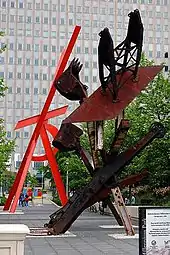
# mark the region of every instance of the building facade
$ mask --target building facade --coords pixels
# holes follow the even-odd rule
[[[71,57],[70,60],[75,56],[79,58],[84,65],[81,74],[81,81],[89,86],[89,94],[99,86],[97,49],[99,37],[98,34],[106,25],[109,28],[114,40],[115,46],[125,38],[127,32],[128,18],[128,13],[136,9],[140,10],[145,29],[143,50],[148,58],[153,59],[159,64],[165,61],[164,56],[165,52],[170,52],[170,11],[170,0],[81,0],[14,0],[0,0],[0,30],[5,32],[5,37],[1,39],[1,46],[7,43],[7,49],[4,53],[0,55],[0,77],[4,77],[5,81],[8,86],[8,90],[4,99],[0,98],[0,118],[4,119],[8,139],[16,138],[16,150],[12,160],[12,169],[17,169],[26,149],[33,130],[34,126],[27,127],[20,130],[14,131],[15,124],[20,120],[40,113],[49,91],[51,82],[53,78],[58,60],[61,52],[66,45],[71,35],[75,25],[81,25],[81,31]],[[69,108],[67,114],[75,109],[75,103],[71,103],[66,100],[56,92],[55,96],[50,107],[51,110],[69,103]],[[59,127],[64,116],[61,116],[50,121],[54,125]],[[43,154],[44,150],[40,140],[36,148],[35,154]]]

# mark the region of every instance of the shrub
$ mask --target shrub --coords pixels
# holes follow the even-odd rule
[[[4,206],[6,201],[6,200],[5,196],[1,197],[0,198],[0,206]]]

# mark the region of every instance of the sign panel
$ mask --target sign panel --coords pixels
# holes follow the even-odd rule
[[[170,207],[156,207],[142,208],[142,206],[139,210],[139,255],[170,255]]]

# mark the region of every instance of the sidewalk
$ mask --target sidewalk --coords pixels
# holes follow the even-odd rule
[[[116,225],[116,223],[113,217],[104,215],[103,216],[97,213],[91,213],[87,210],[81,214],[81,215],[75,222],[69,230],[68,232],[62,235],[58,236],[37,237],[29,236],[27,237],[25,243],[25,255],[94,255],[100,255],[104,254],[111,255],[138,255],[138,239],[117,239],[112,236],[113,234],[117,234],[123,233],[123,229],[115,229],[111,226]],[[0,224],[25,224],[30,228],[41,227],[49,221],[49,215],[56,211],[57,207],[48,200],[44,198],[43,205],[40,200],[36,200],[32,206],[22,208],[24,215],[8,215],[0,215]]]

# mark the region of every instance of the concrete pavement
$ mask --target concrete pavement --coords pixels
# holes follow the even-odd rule
[[[67,234],[60,236],[39,237],[27,236],[25,243],[25,255],[74,255],[99,255],[103,254],[112,255],[138,255],[138,239],[116,239],[108,235],[111,234],[119,234],[125,232],[120,229],[113,229],[111,225],[115,225],[116,223],[113,217],[103,215],[103,216],[98,213],[92,213],[87,211],[82,214],[72,226]],[[55,211],[56,211],[57,207],[49,202],[45,200],[43,205],[41,201],[28,208],[22,208],[24,215],[0,215],[0,224],[10,223],[15,224],[21,223],[27,225],[31,228],[36,227],[43,227],[44,223],[49,222],[49,215]]]

